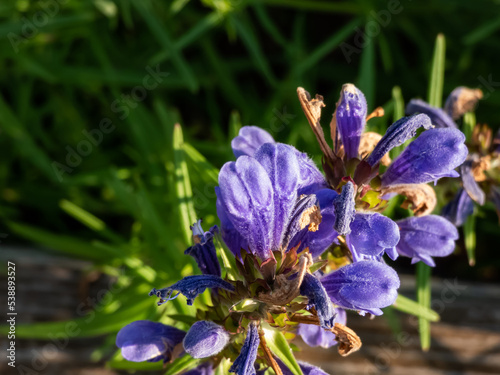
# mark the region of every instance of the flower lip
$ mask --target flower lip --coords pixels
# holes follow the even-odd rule
[[[116,345],[121,349],[123,357],[129,361],[138,362],[146,361],[155,362],[163,359],[165,362],[170,360],[174,347],[181,343],[186,333],[174,327],[155,322],[144,320],[139,320],[131,323],[122,328],[118,333],[116,339]]]
[[[408,145],[402,153],[391,164],[382,176],[382,187],[394,185],[427,183],[432,181],[436,181],[442,177],[458,177],[459,175],[454,169],[463,163],[467,156],[468,150],[465,144],[465,135],[460,131],[456,129],[446,128],[437,128],[425,131],[416,139]]]
[[[401,238],[396,248],[399,254],[408,257],[412,257],[412,264],[421,261],[434,268],[435,263],[432,257],[443,257],[451,254],[455,248],[455,242],[459,237],[456,227],[449,221],[441,216],[433,215],[418,217],[410,217],[397,222],[400,229]]]

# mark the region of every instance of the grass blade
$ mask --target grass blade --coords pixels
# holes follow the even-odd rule
[[[375,58],[375,42],[374,38],[368,37],[367,44],[364,48],[361,56],[360,65],[360,69],[358,87],[364,94],[366,98],[369,110],[374,108],[375,90],[375,78],[376,76],[375,71],[376,67]]]
[[[174,127],[173,141],[175,176],[175,185],[177,194],[178,206],[181,219],[181,225],[183,229],[184,238],[187,244],[191,244],[191,236],[190,227],[198,219],[194,209],[192,192],[189,174],[185,158],[185,154],[183,150],[183,137],[181,125],[177,124]]]
[[[436,41],[433,58],[431,71],[430,84],[428,94],[428,100],[429,104],[435,107],[442,107],[443,88],[444,82],[445,58],[445,51],[446,47],[445,42],[445,38],[443,34],[438,34]]]
[[[476,225],[476,216],[472,215],[469,215],[465,222],[463,227],[464,233],[465,246],[468,258],[469,264],[470,266],[474,266],[476,262],[475,256],[476,240],[476,233],[475,229]]]
[[[394,308],[400,311],[422,318],[426,319],[433,322],[436,322],[440,320],[439,314],[433,310],[424,306],[413,300],[408,298],[401,295],[398,295],[397,299],[393,305]]]
[[[417,298],[418,304],[422,306],[423,309],[430,309],[431,295],[431,267],[422,262],[418,262],[416,267],[417,269]],[[428,351],[430,347],[431,342],[430,327],[430,320],[419,316],[419,330],[421,347],[423,351]]]

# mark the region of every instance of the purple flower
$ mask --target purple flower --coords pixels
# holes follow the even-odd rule
[[[357,213],[354,220],[351,225],[351,233],[346,236],[346,242],[353,256],[354,261],[358,261],[367,258],[375,259],[382,256],[385,251],[391,259],[395,260],[398,255],[395,248],[400,238],[399,230],[397,224],[389,218],[378,213]]]
[[[197,321],[190,328],[183,341],[185,351],[194,358],[206,358],[217,354],[225,348],[229,341],[230,337],[224,328],[211,321]]]
[[[287,246],[296,234],[306,226],[311,230],[315,230],[320,220],[319,210],[315,210],[310,204],[301,205],[300,200],[305,191],[310,191],[312,186],[319,186],[315,173],[311,173],[311,165],[293,147],[282,144],[265,143],[255,152],[254,157],[243,155],[234,162],[225,163],[219,175],[219,186],[216,190],[218,214],[221,220],[222,236],[227,245],[238,258],[241,248],[264,260],[270,257],[272,251],[287,250]],[[303,227],[296,227],[297,218]]]
[[[421,127],[425,129],[431,129],[432,125],[429,117],[423,114],[407,117],[403,117],[391,125],[387,130],[384,136],[382,137],[366,160],[369,165],[373,167],[393,148],[401,145],[408,140],[415,136],[417,129]]]
[[[354,220],[355,212],[355,202],[354,198],[355,194],[354,186],[352,182],[348,181],[346,185],[343,186],[341,193],[333,202],[334,207],[335,211],[335,221],[333,227],[335,231],[342,235],[348,234],[351,231],[350,226],[351,222]]]
[[[153,362],[162,360],[166,362],[170,361],[174,347],[182,342],[186,333],[174,327],[146,320],[141,320],[132,322],[121,329],[118,333],[116,339],[116,345],[121,348],[122,356],[129,361],[138,362],[146,361]]]
[[[233,372],[237,375],[255,375],[256,371],[254,365],[257,355],[258,349],[260,342],[258,331],[257,322],[251,322],[248,326],[246,339],[242,347],[239,355],[233,363],[228,372]]]
[[[335,221],[335,209],[333,203],[338,196],[338,195],[334,190],[328,189],[323,189],[315,193],[321,211],[321,222],[317,231],[313,232],[305,228],[296,236],[289,247],[295,247],[300,243],[299,251],[301,251],[307,247],[313,258],[315,258],[322,254],[329,246],[336,241],[338,234],[333,228]]]
[[[336,312],[321,282],[313,274],[306,273],[300,288],[300,294],[309,298],[308,307],[313,307],[316,309],[318,318],[319,318],[321,327],[327,330],[333,328],[335,322]]]
[[[396,248],[400,255],[412,258],[412,264],[421,261],[432,267],[436,265],[431,257],[443,257],[452,253],[455,247],[455,242],[459,237],[457,229],[451,222],[440,216],[433,215],[418,217],[411,217],[397,222],[400,229],[401,238]]]
[[[442,216],[458,227],[464,224],[468,216],[472,215],[474,208],[474,203],[473,201],[464,189],[459,189],[453,200],[444,207],[441,212],[441,216]]]
[[[364,94],[352,84],[344,84],[341,91],[339,100],[335,114],[337,126],[345,152],[346,160],[358,157],[358,152],[361,136],[364,130],[366,124],[367,108],[366,100]]]
[[[218,288],[233,292],[235,290],[234,286],[216,275],[198,275],[196,276],[187,276],[169,287],[158,289],[154,288],[150,291],[149,296],[153,296],[154,295],[161,298],[157,305],[161,305],[167,301],[177,298],[179,294],[183,294],[187,299],[187,304],[192,305],[194,300],[199,294],[204,292],[206,288]],[[179,293],[172,297],[171,296],[174,291],[178,291]]]
[[[397,296],[397,290],[400,286],[400,282],[396,271],[390,267],[378,261],[359,261],[336,270],[322,278],[321,281],[328,295],[335,304],[343,308],[348,309],[358,310],[376,315],[382,315],[380,308],[386,307],[393,304]]]
[[[444,110],[440,108],[434,107],[430,105],[424,101],[419,99],[411,99],[406,108],[406,113],[412,115],[410,114],[420,113],[425,114],[431,118],[432,124],[439,128],[457,128],[456,124],[453,120]]]
[[[212,227],[209,232],[203,232],[201,225],[201,220],[199,220],[191,227],[193,234],[194,245],[188,248],[184,253],[193,257],[197,263],[200,270],[203,274],[208,274],[217,276],[221,276],[221,269],[216,254],[216,250],[213,241],[214,234],[218,230],[217,226]]]
[[[197,367],[196,368],[186,372],[182,374],[184,375],[213,375],[214,373],[213,365],[212,363],[208,361],[201,364]]]
[[[238,135],[232,140],[231,144],[235,157],[237,158],[243,155],[253,156],[255,152],[262,144],[267,143],[275,143],[273,137],[266,131],[256,126],[245,126],[240,129]]]
[[[319,326],[312,324],[299,324],[298,327],[297,332],[301,337],[306,344],[311,347],[318,347],[329,348],[337,344],[336,336],[333,332],[326,330]],[[346,323],[346,313],[344,309],[338,308],[337,307],[336,312],[337,315],[335,319],[336,322],[345,325]]]
[[[447,129],[432,129],[425,131],[404,150],[399,156],[388,168],[382,177],[382,186],[387,186],[403,184],[413,184],[426,183],[437,180],[442,177],[458,177],[459,175],[454,169],[463,163],[468,154],[468,150],[464,143],[465,137],[463,133],[456,129],[445,128]]]
[[[482,206],[485,202],[486,197],[484,191],[480,187],[476,181],[472,173],[472,164],[473,160],[469,159],[462,164],[460,168],[460,172],[464,189],[472,199]]]

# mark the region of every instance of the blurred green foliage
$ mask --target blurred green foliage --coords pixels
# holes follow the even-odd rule
[[[364,1],[234,0],[94,0],[90,1],[48,0],[37,2],[18,0],[0,4],[0,59],[2,67],[0,105],[0,218],[3,230],[19,241],[27,241],[94,262],[99,269],[119,278],[124,287],[110,297],[102,310],[109,314],[99,318],[90,334],[115,332],[132,318],[153,318],[158,312],[147,296],[148,285],[164,285],[191,270],[193,264],[182,252],[190,243],[189,223],[202,216],[206,228],[216,223],[214,190],[219,166],[232,157],[230,142],[242,124],[256,124],[266,129],[279,141],[292,144],[319,160],[319,152],[296,98],[297,85],[325,96],[324,124],[328,123],[343,82],[352,82],[365,92],[371,110],[380,105],[386,109],[386,116],[370,121],[371,129],[382,130],[403,111],[405,99],[434,95],[438,104],[456,86],[480,87],[486,95],[476,112],[477,120],[497,129],[500,103],[499,39],[500,35],[499,3],[485,0]],[[446,35],[445,79],[443,93],[432,93],[428,84],[436,34]],[[477,235],[477,264],[489,278],[498,277],[499,258],[483,260],[485,237]],[[477,226],[485,236],[493,236],[499,231],[491,209]],[[27,329],[25,335],[36,333],[39,338],[56,328],[40,328],[40,332]],[[181,302],[174,302],[172,310],[186,309]]]

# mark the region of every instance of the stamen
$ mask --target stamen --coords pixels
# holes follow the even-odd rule
[[[366,118],[366,122],[367,121],[373,118],[378,117],[383,117],[385,113],[383,107],[378,107],[370,113]]]

